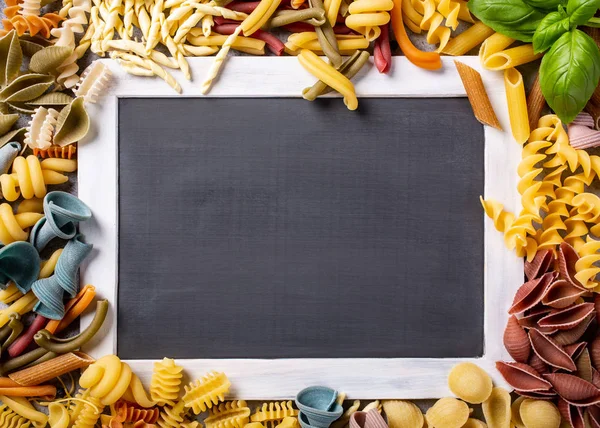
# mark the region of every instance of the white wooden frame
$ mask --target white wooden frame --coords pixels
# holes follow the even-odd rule
[[[247,399],[289,399],[306,386],[322,383],[347,393],[349,398],[408,398],[415,399],[441,397],[449,394],[446,378],[451,367],[465,359],[288,359],[266,360],[249,359],[195,360],[179,360],[191,378],[196,378],[211,370],[225,371],[232,383],[231,396]],[[113,73],[112,85],[97,105],[89,106],[94,129],[79,147],[79,197],[92,209],[94,219],[81,225],[81,230],[95,249],[94,257],[82,268],[82,282],[95,284],[99,296],[110,299],[111,309],[100,337],[84,349],[95,357],[116,352],[117,262],[118,177],[117,164],[117,115],[118,97],[174,97],[179,96],[161,80],[130,76],[111,60],[104,60]],[[512,296],[523,280],[523,262],[512,252],[504,248],[502,235],[495,230],[491,221],[485,218],[482,209],[482,219],[485,223],[485,349],[483,358],[470,359],[492,374],[496,384],[506,385],[496,371],[494,362],[509,358],[503,346],[502,337]],[[210,97],[299,97],[303,89],[315,81],[293,57],[232,57],[227,60],[220,78],[210,93]],[[443,58],[444,70],[433,72],[417,68],[403,57],[395,57],[391,75],[381,75],[372,66],[355,78],[358,97],[466,97],[452,58]],[[509,133],[485,127],[485,191],[485,196],[501,200],[509,210],[519,210],[520,202],[516,187],[518,177],[516,172],[521,149]],[[481,71],[489,95],[503,129],[510,130],[507,105],[502,74],[482,70],[477,57],[463,57],[458,59]],[[200,83],[213,60],[209,58],[193,58],[189,60],[194,78],[194,82],[187,82],[180,75],[176,76],[182,84],[184,97],[201,97]],[[127,361],[145,382],[149,380],[153,365],[151,360]],[[87,314],[82,324],[88,323],[92,314]],[[168,356],[169,350],[164,348],[163,353]]]

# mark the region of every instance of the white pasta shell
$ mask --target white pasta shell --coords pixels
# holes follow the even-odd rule
[[[505,389],[498,387],[492,389],[491,395],[487,400],[483,402],[482,407],[486,422],[489,428],[510,428],[511,424],[511,398],[509,393]]]
[[[487,428],[487,425],[483,422],[477,419],[471,418],[469,418],[467,422],[462,428]]]
[[[464,402],[451,397],[447,397],[439,400],[427,411],[426,418],[428,425],[432,428],[461,428],[468,420],[470,412],[468,405]]]
[[[424,417],[420,409],[413,403],[407,401],[395,400],[391,400],[387,401],[383,401],[383,407],[387,420],[389,428],[422,428],[424,423]]]
[[[561,421],[561,416],[557,407],[550,401],[530,399],[525,399],[520,406],[520,415],[525,428],[559,428]]]
[[[482,369],[478,366],[472,363],[466,362],[454,366],[450,372],[448,379],[448,384],[451,391],[459,398],[468,403],[475,404],[479,404],[485,401],[490,396],[493,387],[491,377]]]

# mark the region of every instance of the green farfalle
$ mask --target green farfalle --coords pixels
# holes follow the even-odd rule
[[[29,66],[30,70],[37,73],[50,74],[57,71],[56,70],[59,66],[64,63],[67,58],[73,54],[73,47],[63,46],[51,46],[44,48],[34,54],[31,58]]]
[[[30,101],[39,97],[54,83],[54,77],[42,74],[37,74],[31,73],[20,76],[13,80],[10,84],[0,91],[0,102],[15,103]]]
[[[6,86],[16,78],[18,77],[22,63],[23,55],[17,34],[14,30],[12,30],[0,39],[0,64],[4,64],[0,68],[0,86]]]
[[[54,137],[54,144],[62,147],[80,140],[86,135],[89,130],[90,122],[88,114],[84,106],[84,97],[78,97],[70,104],[63,108],[58,117]]]
[[[0,135],[3,135],[7,133],[17,121],[19,119],[19,115],[17,114],[0,114]]]
[[[33,106],[64,106],[69,104],[73,101],[73,97],[67,94],[60,92],[50,92],[39,97],[33,100],[26,102],[25,104]]]

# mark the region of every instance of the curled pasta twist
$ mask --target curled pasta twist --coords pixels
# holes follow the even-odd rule
[[[40,16],[41,4],[41,0],[24,0],[21,4],[21,14],[24,16]]]
[[[444,26],[444,16],[438,10],[438,5],[435,0],[403,0],[403,13],[407,26],[415,33],[420,34],[422,30],[427,31],[427,42],[431,44],[439,44],[438,52],[442,51],[450,40],[451,34],[451,29]]]
[[[38,220],[44,216],[39,213],[29,212],[25,212],[14,214],[11,205],[4,203],[0,205],[0,243],[4,245],[17,241],[26,241],[29,235],[29,228],[36,224]]]
[[[390,15],[388,12],[392,9],[394,5],[392,0],[356,0],[350,4],[348,10],[349,14],[345,19],[346,26],[364,35],[370,41],[377,39],[381,33],[380,26],[390,23]]]
[[[585,239],[583,237],[589,233],[588,227],[584,221],[571,218],[567,218],[564,222],[567,228],[566,233],[564,237],[564,241],[571,245],[574,249],[578,252],[585,243]]]
[[[187,410],[184,401],[180,401],[172,406],[168,406],[164,407],[162,411],[156,424],[157,425],[162,428],[175,428],[180,427],[184,420]]]
[[[67,409],[60,403],[53,402],[48,406],[49,414],[48,423],[51,428],[68,428],[70,422],[70,418]]]
[[[0,427],[15,428],[29,428],[31,425],[30,421],[16,413],[6,405],[2,404],[0,407]]]
[[[87,397],[86,399],[89,403],[77,403],[81,406],[75,411],[70,412],[72,428],[94,428],[102,413],[104,407],[97,398],[91,397]]]
[[[495,227],[498,231],[503,233],[511,226],[515,219],[513,214],[504,210],[502,204],[494,200],[485,200],[480,196],[480,200],[485,212],[493,221]]]
[[[536,234],[536,229],[533,223],[539,218],[537,216],[530,214],[523,214],[519,216],[505,232],[505,244],[507,248],[516,250],[517,255],[520,257],[526,257],[528,261],[532,261],[537,250],[537,242],[535,238],[533,238]]]
[[[575,277],[585,288],[592,289],[596,288],[599,285],[596,279],[597,274],[600,273],[600,268],[594,265],[596,262],[600,261],[600,241],[592,239],[589,236],[586,242],[578,251],[580,257],[575,266],[576,272]]]
[[[539,193],[543,183],[541,180],[536,180],[543,171],[543,168],[536,168],[535,165],[546,159],[546,154],[538,153],[542,150],[552,145],[551,142],[543,141],[534,141],[524,146],[522,153],[522,159],[517,170],[520,180],[517,186],[518,191],[522,196],[522,200],[523,212],[533,215],[539,221],[541,221],[540,213],[540,209],[545,208],[546,196]]]
[[[74,91],[75,96],[84,98],[86,102],[95,103],[100,95],[106,88],[110,79],[111,73],[108,67],[104,64],[98,61],[95,61],[85,69]]]
[[[36,148],[33,149],[33,154],[42,158],[42,159],[49,158],[73,159],[75,156],[78,147],[74,144],[73,144],[62,147],[53,145],[46,149],[42,149]]]
[[[114,404],[117,401],[124,395],[130,383],[132,375],[132,371],[128,364],[124,363],[115,355],[108,355],[99,359],[85,370],[80,379],[80,387],[89,389],[89,395],[98,399],[103,406]]]
[[[173,359],[165,358],[161,361],[154,363],[154,368],[150,386],[151,399],[160,405],[173,405],[179,396],[183,368],[175,364]]]
[[[567,226],[563,220],[560,212],[552,212],[543,219],[542,227],[537,234],[537,246],[538,250],[550,249],[553,250],[564,241],[560,232],[567,230]]]
[[[202,378],[190,383],[189,385],[184,386],[185,393],[183,397],[183,401],[186,407],[192,409],[195,414],[203,412],[224,400],[224,396],[228,391],[231,385],[230,381],[224,373],[220,372],[210,372]]]
[[[129,423],[141,421],[149,424],[153,424],[157,422],[160,413],[159,409],[155,407],[150,409],[141,409],[125,401],[118,401],[115,406],[115,410],[117,415],[116,419],[120,422],[124,422]]]
[[[273,428],[281,422],[285,417],[296,417],[298,414],[298,410],[294,409],[293,406],[292,401],[284,401],[280,402],[271,402],[262,404],[251,417],[251,421],[263,423],[265,426]]]
[[[245,401],[230,401],[232,402],[222,403],[218,406],[214,407],[210,410],[209,416],[205,420],[205,428],[243,428],[249,421],[249,417],[251,412]]]
[[[41,16],[29,15],[25,16],[20,13],[20,6],[16,5],[12,6],[7,2],[7,6],[4,10],[5,17],[2,21],[5,30],[8,31],[14,29],[19,37],[28,32],[32,36],[39,35],[47,39],[51,34],[51,29],[58,27],[58,26],[62,19],[57,13],[47,13]]]
[[[76,170],[77,164],[76,160],[54,159],[46,159],[41,162],[36,156],[31,155],[26,158],[18,156],[13,163],[12,173],[0,175],[0,185],[3,197],[9,201],[14,201],[21,196],[25,199],[30,199],[34,197],[42,198],[46,195],[46,184],[61,184],[68,181],[68,177],[59,172],[72,172]]]

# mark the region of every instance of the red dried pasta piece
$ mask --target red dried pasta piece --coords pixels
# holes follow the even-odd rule
[[[560,330],[569,330],[575,327],[584,321],[588,316],[594,312],[594,303],[581,303],[552,313],[540,319],[538,323],[540,327],[553,328]]]
[[[574,343],[578,341],[586,332],[591,324],[594,318],[594,314],[591,314],[586,318],[579,324],[575,327],[569,330],[561,331],[553,336],[553,339],[559,344],[563,346],[569,345]]]
[[[600,389],[591,383],[574,375],[562,373],[553,373],[543,375],[545,379],[549,381],[559,396],[573,406],[582,407],[593,405],[600,403]]]
[[[528,335],[518,322],[517,318],[513,315],[509,319],[504,332],[504,346],[514,360],[523,363],[527,363],[531,351],[531,347]]]
[[[33,150],[33,154],[42,158],[57,158],[70,159],[74,158],[77,149],[76,145],[72,144],[67,146],[62,147],[54,145],[51,146],[47,149],[41,150],[43,149],[35,148]]]
[[[524,283],[517,291],[511,307],[509,310],[509,314],[519,314],[531,309],[540,302],[545,294],[548,287],[556,278],[556,272],[550,272],[545,274],[541,277]]]
[[[532,354],[528,362],[529,366],[530,366],[540,374],[548,373],[550,371],[549,367],[537,354],[533,353]]]
[[[153,425],[158,419],[160,411],[158,407],[154,407],[146,409],[139,408],[136,406],[123,400],[120,400],[115,405],[115,410],[117,414],[115,420],[122,422],[128,423],[142,421]]]
[[[586,347],[581,354],[576,360],[576,364],[577,370],[576,374],[581,378],[589,382],[593,383],[593,375],[592,371],[593,369],[589,352]]]
[[[514,391],[518,394],[524,397],[540,400],[551,400],[555,399],[557,395],[553,390],[547,391],[539,391],[533,392],[527,391],[523,391],[515,389]]]
[[[593,383],[596,387],[600,388],[600,372],[593,367],[592,368],[592,385]]]
[[[580,259],[578,255],[574,248],[565,242],[560,244],[560,248],[558,254],[558,263],[561,277],[569,282],[574,286],[579,287],[583,287],[581,283],[574,277],[577,272],[575,268],[575,264]]]
[[[547,249],[545,250],[541,250],[537,252],[534,258],[531,262],[525,262],[524,270],[527,278],[529,280],[535,279],[546,273],[552,267],[554,260],[554,255],[552,250]]]
[[[577,343],[576,343],[564,346],[564,350],[570,355],[572,359],[576,360],[587,346],[587,342],[579,342]]]
[[[388,24],[380,26],[381,32],[380,36],[376,39],[374,47],[374,62],[377,68],[380,73],[386,73],[390,70],[392,62],[392,54],[390,45],[389,30],[389,26]]]
[[[551,284],[548,288],[542,300],[544,305],[559,309],[565,308],[576,302],[578,298],[588,291],[582,288],[574,286],[568,280],[559,279]]]
[[[562,418],[570,424],[572,428],[585,428],[584,418],[582,409],[569,405],[564,399],[559,399],[557,406],[561,414]]]
[[[600,428],[600,407],[596,406],[591,406],[587,408],[587,420],[589,421],[591,428]]]
[[[589,346],[592,363],[596,368],[600,367],[600,336],[597,336],[590,344]]]
[[[497,370],[501,373],[504,378],[514,389],[525,392],[532,392],[547,391],[551,389],[551,384],[529,365],[516,362],[497,362],[496,365]]]
[[[532,348],[537,355],[546,363],[554,367],[570,371],[575,371],[577,367],[571,357],[563,350],[561,346],[554,342],[551,338],[547,337],[536,330],[532,329],[529,332]]]
[[[260,1],[233,1],[227,5],[227,8],[231,10],[248,14],[251,14],[254,10],[259,5]]]

